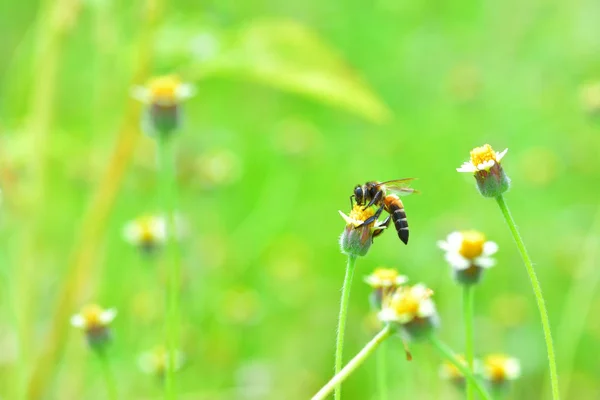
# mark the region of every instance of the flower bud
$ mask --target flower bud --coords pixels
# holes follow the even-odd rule
[[[470,161],[464,163],[461,167],[456,169],[459,172],[466,172],[474,174],[479,192],[485,197],[498,197],[509,189],[510,185],[510,179],[505,173],[500,162],[506,153],[508,149],[506,149],[502,152],[495,152],[489,144],[473,149],[470,154]]]
[[[340,238],[340,245],[342,253],[351,256],[362,256],[366,255],[373,241],[374,233],[380,231],[385,228],[381,226],[378,220],[367,224],[362,224],[368,219],[373,216],[375,212],[372,207],[363,210],[363,206],[355,205],[354,206],[349,216],[345,215],[342,211],[338,211],[347,224]]]

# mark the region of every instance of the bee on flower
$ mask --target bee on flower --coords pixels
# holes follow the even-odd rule
[[[510,382],[520,377],[521,373],[521,368],[519,360],[504,354],[490,354],[483,359],[481,365],[481,374],[491,388],[495,390],[505,390]]]
[[[181,115],[181,103],[196,94],[193,86],[182,82],[176,75],[168,75],[154,78],[148,82],[147,86],[135,86],[132,90],[132,96],[148,106],[143,121],[143,126],[144,130],[149,136],[168,135],[174,132],[180,127]]]
[[[478,283],[481,277],[482,271],[495,265],[495,261],[492,257],[498,250],[498,245],[492,241],[487,241],[485,235],[479,231],[469,230],[470,231],[453,232],[447,236],[446,241],[438,241],[438,247],[445,251],[445,258],[452,268],[455,278],[459,283],[467,285]]]
[[[435,304],[432,299],[433,291],[422,284],[418,284],[413,286],[400,286],[394,294],[388,298],[386,302],[382,305],[382,309],[378,315],[380,320],[384,323],[392,323],[398,326],[408,339],[418,339],[428,336],[439,323]]]
[[[501,161],[507,152],[508,148],[501,152],[496,152],[488,143],[482,146],[474,148],[470,153],[470,160],[457,169],[458,172],[473,173],[476,180],[479,191],[485,197],[497,197],[508,190],[510,185],[510,180],[504,171],[501,165]]]
[[[339,212],[346,223],[346,226],[340,238],[340,246],[343,254],[355,256],[362,256],[366,255],[375,237],[382,233],[385,227],[381,221],[376,221],[366,224],[363,223],[376,214],[372,206],[365,209],[361,206],[355,204],[349,216],[340,211]]]
[[[98,305],[94,304],[90,304],[83,307],[79,313],[72,316],[70,321],[72,326],[82,330],[85,333],[89,346],[95,349],[100,349],[109,342],[111,338],[110,325],[118,313],[115,309],[104,309]]]
[[[138,359],[138,364],[140,368],[144,373],[155,376],[160,379],[164,378],[168,366],[169,354],[167,350],[164,346],[158,346],[150,350],[141,354]],[[184,361],[184,354],[180,351],[175,351],[174,368],[176,372],[183,367]]]
[[[408,277],[399,274],[397,270],[385,268],[376,268],[372,274],[366,276],[364,280],[373,290],[370,296],[370,303],[375,310],[381,310],[383,299],[391,295],[402,285],[408,281]]]
[[[452,363],[448,361],[444,361],[440,367],[439,373],[441,378],[449,381],[456,386],[461,389],[465,389],[465,378],[462,372]],[[456,358],[460,364],[462,364],[465,368],[469,368],[468,364],[464,355],[460,354],[456,354]]]

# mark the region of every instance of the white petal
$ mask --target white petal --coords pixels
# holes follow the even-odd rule
[[[483,248],[483,253],[481,253],[485,256],[490,256],[494,254],[498,251],[498,246],[495,242],[491,241],[487,241],[486,243],[485,241]]]
[[[343,211],[338,210],[338,211],[341,216],[346,222],[348,225],[352,225],[355,227],[356,227],[362,224],[362,222],[351,218],[342,212]]]
[[[469,162],[465,162],[462,166],[456,169],[458,171],[456,172],[473,173],[477,171],[477,169],[473,164]]]
[[[108,309],[102,312],[99,319],[104,324],[109,324],[113,321],[117,314],[117,310],[113,308],[114,309]]]
[[[488,160],[478,165],[477,166],[477,170],[488,170],[492,167],[494,166],[495,162],[494,160]]]
[[[481,268],[489,268],[495,265],[496,263],[495,259],[488,257],[484,256],[480,256],[473,260],[474,264]]]
[[[408,282],[409,278],[407,276],[403,275],[399,275],[396,279],[395,285],[401,285],[407,282]]]
[[[378,319],[383,322],[391,322],[396,321],[398,320],[398,316],[394,310],[390,308],[385,308],[379,312],[378,315]]]
[[[514,358],[511,358],[507,360],[505,367],[505,372],[508,380],[513,380],[519,377],[521,373],[521,371],[520,364],[518,360]]]
[[[448,235],[446,240],[449,245],[453,250],[458,251],[462,245],[463,241],[463,237],[462,233],[458,232],[453,232]]]
[[[446,261],[455,269],[458,270],[463,270],[467,269],[470,265],[470,261],[463,257],[463,256],[456,252],[448,252],[445,256]]]
[[[421,297],[425,297],[429,291],[429,290],[424,284],[420,283],[415,285],[410,289],[412,295],[419,298]]]
[[[435,314],[436,311],[434,302],[430,299],[426,299],[422,301],[421,301],[419,305],[418,313],[417,313],[419,317],[424,318],[429,317]]]
[[[179,100],[183,100],[188,99],[192,97],[196,94],[196,90],[194,86],[190,84],[181,84],[177,87],[176,94],[176,98]]]
[[[449,251],[452,249],[447,241],[440,240],[436,243],[439,248],[445,251]]]
[[[70,320],[71,325],[77,328],[82,328],[82,329],[86,327],[86,321],[84,317],[78,314],[76,314],[72,316]]]
[[[507,147],[504,151],[500,152],[496,152],[496,158],[499,163],[503,157],[504,157],[508,150],[508,148]]]
[[[146,88],[142,86],[133,86],[130,91],[130,95],[135,99],[141,102],[146,104],[150,103],[151,100],[151,96],[150,91]]]

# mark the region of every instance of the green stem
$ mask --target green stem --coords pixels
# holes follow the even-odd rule
[[[100,363],[101,368],[106,387],[108,400],[118,400],[117,388],[115,380],[110,367],[110,363],[105,351],[106,350],[100,349],[95,352],[98,356]]]
[[[380,400],[387,400],[388,396],[387,380],[386,355],[386,347],[388,346],[383,345],[376,354],[376,362],[377,360],[376,369],[377,383],[378,387],[379,397]]]
[[[474,306],[474,286],[467,284],[463,286],[463,309],[465,328],[465,354],[468,367],[470,371],[474,370],[473,362],[474,356],[473,322]],[[474,396],[473,385],[469,382],[467,382],[466,389],[466,396],[468,400],[473,400]]]
[[[335,361],[335,367],[334,371],[336,375],[339,373],[342,367],[343,355],[344,337],[349,301],[351,287],[357,256],[349,254],[346,268],[344,281],[342,289],[342,295],[340,303],[336,344]],[[335,392],[334,396],[335,400],[341,400],[341,380],[340,383],[335,386]]]
[[[346,366],[337,373],[335,375],[327,384],[320,389],[318,393],[313,396],[311,400],[323,400],[336,388],[340,386],[343,381],[350,375],[376,350],[379,345],[393,333],[393,330],[390,325],[386,325]]]
[[[499,195],[496,199],[499,206],[512,234],[525,265],[528,274],[531,281],[532,286],[541,318],[550,370],[550,375],[552,390],[552,399],[558,400],[560,396],[559,392],[558,379],[555,356],[551,333],[550,324],[541,288],[538,280],[531,260],[528,254],[523,241],[518,230],[506,203],[503,196]]]
[[[469,368],[459,361],[453,351],[445,344],[439,340],[436,336],[432,334],[428,337],[430,342],[441,354],[441,355],[454,365],[455,367],[459,369],[466,379],[477,391],[483,399],[488,400],[492,400],[492,398],[483,386],[475,377]]]
[[[179,296],[181,269],[181,259],[179,247],[177,240],[177,229],[175,221],[176,197],[176,189],[174,167],[174,158],[172,152],[172,144],[169,140],[169,134],[159,134],[157,139],[159,160],[159,180],[163,206],[166,220],[166,227],[167,235],[166,246],[168,273],[167,296],[166,337],[168,357],[165,375],[165,399],[177,399],[175,372],[176,353],[179,348],[179,335],[180,317]]]

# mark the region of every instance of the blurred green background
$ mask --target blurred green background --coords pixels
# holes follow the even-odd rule
[[[349,360],[374,334],[363,276],[379,266],[393,267],[433,288],[442,320],[440,335],[457,351],[462,351],[461,294],[435,242],[454,230],[477,228],[499,244],[498,265],[487,272],[476,294],[476,353],[505,352],[521,359],[523,374],[506,397],[514,399],[549,398],[545,349],[536,305],[525,270],[495,202],[478,196],[472,177],[454,172],[474,147],[488,142],[498,150],[510,148],[503,165],[514,183],[506,198],[535,262],[553,326],[563,399],[599,398],[598,367],[599,319],[587,312],[599,308],[597,248],[600,240],[599,194],[600,174],[600,90],[592,84],[600,78],[600,3],[594,0],[472,1],[423,2],[402,0],[354,1],[174,1],[161,5],[154,1],[50,0],[0,3],[0,182],[2,190],[0,276],[0,398],[18,398],[50,348],[58,356],[37,389],[43,399],[103,399],[105,393],[97,362],[67,318],[55,321],[57,299],[63,299],[61,316],[69,316],[89,301],[119,309],[110,356],[123,399],[161,398],[160,383],[138,370],[138,355],[163,341],[165,259],[144,257],[122,239],[123,224],[143,214],[160,212],[154,142],[139,134],[139,109],[129,97],[130,87],[158,74],[175,73],[196,86],[198,94],[185,105],[185,126],[177,139],[181,213],[189,227],[184,259],[182,348],[188,362],[179,374],[182,399],[308,399],[332,375],[335,331],[345,261],[336,244],[344,225],[336,210],[348,211],[348,198],[355,183],[418,176],[414,187],[423,192],[404,200],[412,233],[407,247],[391,232],[377,240],[366,258],[359,259],[352,294],[345,353]],[[426,344],[412,344],[414,361],[406,363],[400,341],[388,342],[391,398],[458,399],[462,395],[438,377],[439,356]],[[344,399],[375,399],[374,360],[370,360],[344,384]],[[65,329],[52,338],[52,323]]]

